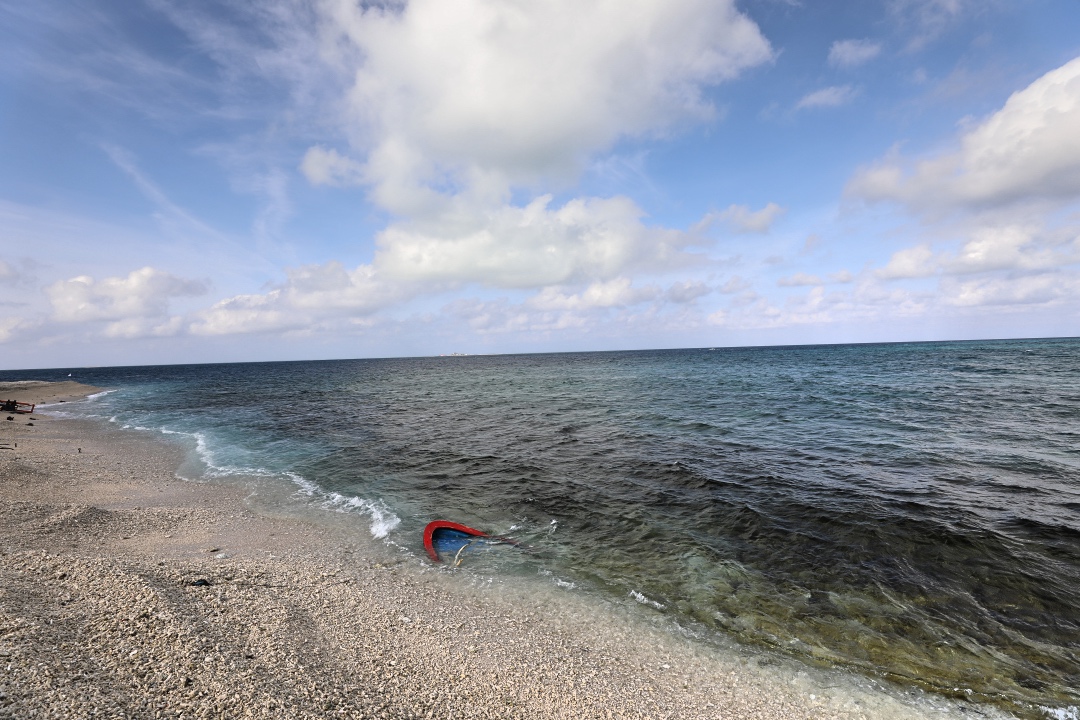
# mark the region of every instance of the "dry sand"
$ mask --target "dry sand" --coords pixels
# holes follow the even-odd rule
[[[246,500],[248,490],[177,479],[182,450],[136,433],[36,414],[0,422],[0,602],[0,718],[714,718],[903,718],[959,716],[869,689],[859,690],[829,673],[790,671],[752,654],[724,654],[658,629],[627,613],[612,612],[600,600],[526,589],[496,593],[472,587],[460,574],[432,568],[423,557],[381,550],[329,523],[257,514]],[[95,390],[64,382],[53,386],[0,384],[0,396],[58,403]]]

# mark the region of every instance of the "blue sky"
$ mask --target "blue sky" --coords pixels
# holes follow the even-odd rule
[[[351,0],[45,2],[0,5],[0,368],[481,353],[1078,335],[1080,315],[1080,7],[1074,0],[869,0],[859,3],[764,0],[570,1],[419,0],[362,4]]]

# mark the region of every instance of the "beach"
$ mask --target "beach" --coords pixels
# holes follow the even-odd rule
[[[387,552],[329,523],[256,511],[247,488],[178,479],[183,450],[150,436],[86,420],[69,420],[36,413],[0,423],[0,717],[301,718],[885,718],[952,717],[956,707],[913,700],[832,674],[774,660],[761,653],[722,653],[604,606],[597,598],[538,594],[532,588],[491,592],[416,555]],[[66,384],[0,386],[0,395],[56,403],[97,390]]]

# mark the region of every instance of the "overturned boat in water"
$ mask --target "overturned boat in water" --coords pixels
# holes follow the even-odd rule
[[[452,556],[454,568],[460,565],[465,554],[470,551],[495,545],[507,544],[517,546],[518,542],[510,538],[495,536],[459,523],[445,520],[437,520],[429,523],[425,528],[423,538],[424,547],[431,559],[437,563],[443,562],[444,557],[448,559]]]

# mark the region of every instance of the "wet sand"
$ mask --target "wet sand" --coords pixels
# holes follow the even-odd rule
[[[246,488],[178,480],[182,449],[141,434],[36,413],[0,423],[0,615],[0,717],[325,718],[912,718],[961,716],[838,681],[828,673],[782,669],[761,655],[721,654],[588,598],[527,588],[492,593],[415,556],[381,549],[330,523],[256,513]],[[0,395],[33,402],[69,400],[97,390],[66,382],[53,386],[0,384]]]

